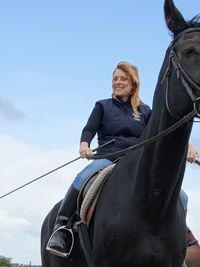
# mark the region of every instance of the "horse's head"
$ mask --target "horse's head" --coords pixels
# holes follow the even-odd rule
[[[186,21],[180,12],[175,6],[172,0],[165,0],[164,9],[166,23],[173,36],[173,40],[170,45],[167,52],[167,60],[165,63],[165,68],[162,82],[165,82],[166,88],[166,101],[169,112],[175,117],[179,118],[189,112],[194,108],[199,115],[200,111],[200,19],[197,15],[191,21]]]

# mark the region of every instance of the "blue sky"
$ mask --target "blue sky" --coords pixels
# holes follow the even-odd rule
[[[9,0],[0,2],[0,30],[1,34],[0,51],[0,121],[2,126],[0,132],[0,143],[2,148],[0,152],[2,185],[0,195],[51,169],[60,165],[78,155],[78,149],[80,133],[93,107],[96,100],[111,97],[111,77],[113,69],[119,61],[129,61],[139,67],[141,79],[141,96],[144,102],[151,106],[154,89],[166,49],[171,39],[170,35],[166,27],[163,14],[163,1],[140,1],[128,0],[120,1],[106,0],[96,1],[88,0],[84,1],[78,0],[71,1],[63,0]],[[81,161],[34,185],[0,201],[0,228],[1,236],[0,253],[24,264],[30,261],[34,264],[40,264],[39,245],[40,227],[43,219],[52,206],[61,198],[76,172],[88,162]],[[187,165],[184,187],[188,193],[191,200],[191,205],[188,219],[196,234],[200,236],[200,218],[196,216],[200,195],[199,166]],[[199,0],[178,0],[174,2],[186,18],[191,18],[200,12]],[[200,150],[200,142],[198,136],[199,126],[195,124],[190,141]],[[17,247],[16,251],[10,248],[10,243]]]

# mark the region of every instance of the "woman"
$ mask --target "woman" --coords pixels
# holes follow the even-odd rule
[[[112,98],[103,100],[96,102],[95,106],[89,118],[87,123],[82,132],[79,152],[81,157],[87,157],[93,154],[90,144],[96,133],[97,134],[99,146],[115,138],[115,142],[101,148],[96,153],[110,153],[127,148],[138,143],[138,141],[150,117],[151,113],[150,108],[141,101],[139,95],[139,90],[140,84],[138,70],[136,67],[126,62],[120,62],[113,71],[112,80]],[[47,246],[47,250],[57,255],[65,257],[67,255],[66,251],[69,251],[71,238],[69,220],[74,213],[76,208],[76,200],[79,192],[82,186],[88,177],[90,177],[99,170],[108,166],[118,158],[106,159],[95,160],[85,168],[78,174],[63,200],[57,215],[54,232]],[[63,231],[61,227],[67,225],[68,231]]]

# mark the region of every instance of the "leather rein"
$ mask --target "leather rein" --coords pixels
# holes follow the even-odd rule
[[[144,141],[125,149],[116,152],[104,154],[96,154],[86,158],[91,159],[99,159],[110,158],[114,156],[120,157],[129,152],[136,150],[145,146],[146,145],[154,142],[174,131],[180,127],[187,122],[194,118],[194,116],[200,117],[200,115],[198,112],[198,108],[200,104],[200,98],[195,95],[193,91],[194,88],[200,91],[200,88],[185,71],[178,58],[174,49],[174,45],[181,36],[188,33],[193,32],[200,31],[200,27],[197,28],[192,28],[185,30],[178,35],[170,44],[168,49],[170,50],[169,55],[169,62],[161,82],[162,84],[166,79],[166,106],[168,111],[173,117],[177,119],[177,116],[173,114],[169,106],[168,98],[169,92],[169,79],[172,68],[172,66],[175,70],[177,79],[180,78],[183,85],[190,98],[193,103],[193,110],[186,115],[177,122],[163,131],[152,137]]]

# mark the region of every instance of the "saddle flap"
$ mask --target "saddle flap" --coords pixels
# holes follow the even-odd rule
[[[112,164],[102,170],[93,177],[91,181],[90,179],[88,184],[87,182],[87,186],[85,185],[79,198],[80,200],[80,196],[83,200],[83,201],[80,207],[80,218],[83,223],[89,225],[89,223],[96,205],[99,195],[108,176],[113,169],[116,164]],[[85,190],[87,187],[87,191],[85,194]]]

